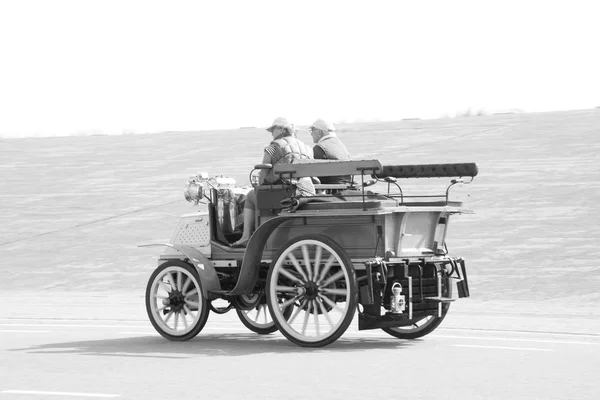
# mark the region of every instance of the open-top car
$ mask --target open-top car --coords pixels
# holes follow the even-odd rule
[[[358,330],[382,329],[390,335],[403,339],[419,338],[434,331],[445,317],[453,300],[470,296],[464,259],[448,255],[446,235],[451,215],[468,212],[461,202],[450,199],[451,188],[472,181],[478,172],[477,164],[383,165],[379,160],[339,161],[307,160],[291,164],[257,165],[254,170],[269,168],[281,179],[279,184],[253,185],[256,192],[255,229],[245,249],[231,246],[241,235],[237,221],[247,188],[238,187],[231,178],[201,174],[187,181],[184,198],[199,205],[199,211],[182,216],[169,243],[145,246],[167,246],[147,284],[146,307],[151,323],[162,336],[171,340],[189,340],[203,329],[210,311],[223,313],[234,309],[245,326],[261,335],[279,330],[287,339],[300,346],[317,347],[331,344],[345,332],[358,311]],[[425,195],[403,193],[400,178],[454,178],[438,192]],[[316,185],[317,195],[308,197],[296,196],[295,185],[299,177],[352,176],[352,184]]]

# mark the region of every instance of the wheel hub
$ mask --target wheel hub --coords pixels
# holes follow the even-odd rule
[[[170,291],[168,300],[170,306],[173,311],[178,312],[182,309],[185,304],[185,297],[182,292],[178,291],[179,290],[175,290],[171,292]]]
[[[305,293],[304,295],[306,299],[310,300],[314,300],[318,295],[318,287],[315,282],[307,282],[305,285]]]

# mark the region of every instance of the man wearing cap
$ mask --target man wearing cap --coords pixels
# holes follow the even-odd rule
[[[285,118],[280,117],[275,119],[271,126],[267,129],[272,135],[273,139],[268,146],[264,148],[262,164],[291,164],[298,160],[307,159],[313,159],[313,150],[295,136],[295,130],[293,125],[288,122]],[[231,246],[238,247],[244,247],[247,243],[254,229],[255,219],[256,193],[254,189],[249,192],[245,201],[244,210],[244,225],[242,237]],[[315,194],[315,188],[310,178],[299,178],[296,184],[296,195],[311,196]],[[269,183],[276,183],[280,179],[275,176],[272,170],[262,169],[259,174],[258,184]]]
[[[350,156],[346,147],[338,137],[335,132],[335,128],[334,124],[322,119],[317,119],[310,127],[311,136],[315,145],[313,149],[314,155],[314,159],[350,161]],[[335,177],[319,177],[322,184],[330,184],[351,183],[351,176],[337,176]]]

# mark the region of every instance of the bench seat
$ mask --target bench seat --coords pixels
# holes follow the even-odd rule
[[[306,211],[319,210],[334,210],[363,209],[363,207],[371,210],[384,208],[395,207],[399,204],[394,200],[365,200],[364,204],[361,200],[354,200],[350,201],[332,201],[326,202],[316,201],[308,202],[300,206],[298,210]]]

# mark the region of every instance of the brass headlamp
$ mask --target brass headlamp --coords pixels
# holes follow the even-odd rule
[[[203,199],[204,195],[204,186],[209,176],[205,173],[201,173],[194,177],[190,177],[185,186],[184,193],[185,199],[189,202],[193,202],[196,204]]]

